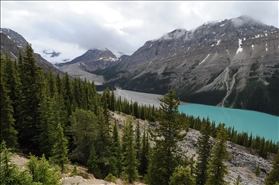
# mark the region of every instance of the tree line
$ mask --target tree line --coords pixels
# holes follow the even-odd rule
[[[36,64],[31,46],[27,45],[26,49],[19,57],[17,61],[12,61],[9,56],[1,57],[1,79],[0,83],[1,99],[1,132],[0,139],[5,141],[1,148],[1,177],[7,177],[3,179],[3,184],[11,184],[8,177],[7,170],[17,171],[13,166],[9,166],[9,154],[7,148],[26,153],[31,153],[30,160],[32,164],[28,164],[28,170],[24,172],[23,178],[27,178],[26,182],[35,182],[43,184],[50,184],[41,180],[36,180],[35,172],[46,174],[51,172],[39,170],[43,168],[58,172],[51,167],[55,165],[60,169],[60,173],[64,173],[66,163],[77,163],[87,166],[88,172],[93,173],[96,178],[105,178],[111,176],[120,177],[131,183],[136,180],[140,179],[150,184],[225,184],[224,176],[229,172],[225,165],[226,155],[226,141],[231,140],[244,146],[258,149],[263,156],[270,152],[278,152],[278,146],[271,141],[266,141],[258,137],[254,138],[244,133],[238,133],[231,128],[225,129],[224,123],[216,126],[207,119],[189,117],[178,112],[179,100],[175,100],[175,93],[171,89],[164,97],[160,99],[161,105],[159,109],[152,106],[144,106],[132,101],[117,99],[111,90],[105,89],[101,95],[97,93],[94,82],[69,77],[67,73],[62,77],[51,72],[45,73]],[[178,142],[184,140],[189,127],[200,131],[202,135],[198,141],[198,158],[197,163],[187,157]],[[111,111],[119,111],[150,122],[153,129],[146,128],[142,131],[138,122],[135,128],[132,123],[132,118],[126,120],[121,136],[117,123],[111,123],[110,116]],[[277,177],[272,177],[269,184],[279,181]],[[214,146],[209,140],[210,135],[216,140]],[[35,163],[45,165],[45,167],[35,167]],[[41,156],[41,164],[35,156]],[[11,174],[23,175],[19,172],[16,172]]]

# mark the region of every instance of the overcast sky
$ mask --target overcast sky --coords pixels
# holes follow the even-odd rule
[[[249,1],[245,2],[239,1],[208,2],[204,1],[155,1],[151,2],[145,1],[121,1],[117,2],[111,1],[70,1],[66,2],[48,1],[35,2],[15,1],[1,1],[1,28],[9,28],[19,33],[31,44],[36,53],[41,53],[45,49],[63,53],[60,57],[49,59],[52,62],[60,62],[59,59],[73,59],[82,54],[89,49],[102,49],[107,48],[116,54],[120,52],[130,55],[143,45],[146,41],[156,39],[173,30],[179,28],[183,28],[187,30],[193,29],[208,21],[236,18],[242,15],[247,15],[268,25],[272,25],[278,28],[278,1]]]

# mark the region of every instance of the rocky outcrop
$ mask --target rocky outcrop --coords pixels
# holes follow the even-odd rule
[[[227,165],[230,173],[226,176],[226,180],[229,184],[233,185],[239,174],[241,183],[247,185],[260,185],[264,184],[264,180],[272,168],[273,158],[274,160],[274,154],[270,154],[266,160],[258,155],[257,152],[249,148],[246,148],[231,142],[227,142],[227,160],[225,160],[225,164]],[[193,158],[196,160],[197,156],[196,155],[196,150],[198,145],[197,141],[201,134],[199,131],[193,129],[189,129],[185,138],[183,141],[179,142],[179,145],[184,152],[187,157],[190,158],[194,155],[196,156]],[[118,124],[121,132],[122,132],[127,115],[122,114],[114,112],[115,113],[111,113],[111,116],[114,121],[113,122]],[[141,133],[143,133],[144,125],[148,128],[153,129],[157,124],[151,124],[146,121],[140,120],[134,118],[133,121],[134,127],[134,131],[136,128],[136,124],[139,120],[140,126]],[[259,176],[255,176],[255,172],[257,165],[259,165],[261,172]],[[210,138],[210,142],[214,143],[214,139]]]
[[[241,179],[241,183],[247,185],[259,185],[264,184],[264,180],[267,176],[270,171],[271,172],[274,155],[270,153],[270,157],[267,159],[260,157],[254,150],[237,145],[231,142],[227,142],[227,154],[228,158],[225,162],[229,169],[229,173],[226,177],[226,180],[233,184],[236,180],[239,174]],[[196,153],[197,143],[198,137],[201,136],[200,132],[192,129],[191,128],[186,137],[185,140],[180,143],[180,146],[184,148],[185,151],[187,151],[187,156],[190,157]],[[258,164],[261,171],[260,176],[256,176],[255,173]],[[211,137],[211,142],[214,143],[214,141]]]

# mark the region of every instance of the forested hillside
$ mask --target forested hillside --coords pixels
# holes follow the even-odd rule
[[[65,164],[76,163],[86,166],[90,172],[97,178],[110,179],[117,177],[124,179],[129,183],[136,181],[143,181],[151,185],[173,184],[202,184],[213,185],[226,183],[224,178],[228,171],[224,161],[228,158],[225,144],[227,140],[257,150],[262,157],[266,158],[269,153],[278,153],[278,145],[272,141],[250,135],[246,133],[238,133],[232,128],[225,128],[224,124],[217,125],[209,120],[190,117],[178,112],[180,101],[175,99],[175,92],[171,90],[161,99],[161,107],[158,109],[153,106],[139,106],[137,102],[132,103],[126,100],[116,99],[112,90],[105,89],[101,95],[97,93],[94,83],[78,78],[70,79],[67,73],[63,78],[51,72],[47,73],[37,66],[31,46],[27,44],[25,52],[20,55],[18,61],[11,60],[9,56],[1,56],[1,79],[0,83],[1,101],[1,132],[0,139],[2,143],[1,148],[1,184],[58,184],[59,174],[65,173]],[[197,163],[187,157],[178,143],[184,139],[189,128],[200,130],[202,135],[198,143],[198,156]],[[151,126],[141,131],[139,124],[134,130],[131,119],[127,119],[121,134],[117,124],[112,122],[109,115],[115,111],[126,113],[134,117],[149,121]],[[10,164],[10,151],[30,154],[30,161],[25,172],[19,172],[15,165]],[[266,184],[274,185],[279,180],[276,171],[278,172],[278,156]],[[209,136],[214,138],[214,144],[209,141]]]

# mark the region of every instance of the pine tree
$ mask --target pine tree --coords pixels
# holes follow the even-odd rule
[[[225,175],[228,174],[228,170],[223,160],[226,158],[227,151],[226,148],[226,138],[227,140],[226,132],[224,126],[224,124],[220,124],[219,127],[217,134],[217,138],[216,138],[214,147],[213,147],[211,156],[211,160],[208,166],[207,177],[208,181],[207,179],[206,185],[224,185],[228,183],[224,180]]]
[[[108,108],[109,104],[109,90],[107,87],[103,92],[101,99],[102,102],[103,112],[105,118],[105,122],[108,126],[109,122],[109,106]]]
[[[48,87],[45,83],[42,89],[42,96],[41,101],[40,101],[38,110],[40,114],[39,116],[40,122],[39,127],[39,131],[40,131],[38,136],[37,139],[39,146],[40,152],[46,156],[46,157],[50,157],[51,155],[51,151],[56,140],[53,136],[53,133],[55,133],[57,128],[57,125],[56,114],[58,114],[57,109],[58,108],[54,106],[54,99],[50,96],[50,92]]]
[[[10,148],[18,148],[18,140],[17,135],[18,133],[14,126],[15,121],[13,117],[13,113],[12,102],[8,95],[8,93],[1,81],[0,82],[0,87],[1,101],[0,103],[1,107],[0,126],[1,124],[0,137],[0,141],[5,141],[7,146]]]
[[[242,185],[240,182],[240,175],[238,175],[238,176],[235,183],[233,184],[236,185]]]
[[[170,176],[172,175],[176,167],[182,163],[182,157],[180,154],[179,149],[178,142],[183,140],[186,135],[181,133],[185,127],[184,123],[179,122],[178,119],[179,112],[178,111],[178,106],[180,101],[174,99],[175,95],[174,91],[170,90],[169,89],[169,93],[162,98],[159,98],[160,102],[161,100],[159,113],[157,117],[159,124],[155,129],[150,132],[151,136],[151,140],[154,141],[154,146],[151,151],[149,161],[148,176],[148,180],[151,185],[168,184]]]
[[[268,176],[265,180],[265,185],[273,185],[277,182],[278,184],[279,180],[279,152],[278,152],[274,160],[273,167],[272,165],[272,170],[270,172]]]
[[[92,143],[96,140],[97,130],[97,118],[95,114],[92,111],[80,109],[76,109],[76,110],[70,117],[71,126],[70,128],[71,132],[73,135],[74,143],[74,147],[72,151],[69,156],[70,156],[70,159],[77,161],[84,165],[87,163],[90,154]]]
[[[25,55],[23,57],[23,61],[19,64],[20,72],[21,84],[22,84],[21,88],[22,94],[20,110],[20,119],[18,123],[17,128],[19,133],[18,138],[19,136],[19,143],[24,147],[31,149],[38,149],[38,144],[36,141],[39,133],[38,129],[39,125],[39,113],[38,109],[41,95],[42,83],[42,72],[41,68],[36,65],[36,61],[33,55],[33,50],[29,44],[26,47]]]
[[[61,169],[61,173],[64,173],[65,169],[65,164],[67,164],[70,162],[68,158],[68,151],[67,144],[68,146],[68,141],[64,136],[63,128],[62,127],[60,123],[58,123],[56,131],[54,134],[55,142],[51,152],[52,152],[52,154],[51,161],[55,163],[56,164],[58,164]]]
[[[258,164],[255,171],[256,176],[260,176],[260,172],[261,173],[259,164]]]
[[[54,167],[52,169],[49,163],[46,159],[44,155],[39,159],[36,157],[32,155],[30,155],[30,159],[27,164],[27,167],[30,175],[31,175],[33,182],[37,182],[37,184],[55,185],[59,185],[60,184],[59,181],[61,177],[58,169]]]
[[[64,99],[64,104],[66,109],[67,115],[67,117],[71,116],[73,112],[74,112],[76,107],[75,106],[74,96],[72,84],[69,77],[68,73],[66,72],[64,77],[62,78],[61,79],[59,75],[57,75],[56,80],[56,85],[58,89],[58,93],[61,94]],[[70,122],[67,122],[67,126],[70,126]]]
[[[12,154],[10,151],[10,149],[6,148],[6,145],[4,141],[3,141],[0,146],[0,184],[3,185],[10,185],[14,184],[19,185],[36,185],[36,183],[32,182],[32,180],[27,171],[23,171],[21,172],[19,168],[14,164],[11,163],[11,160]]]
[[[110,100],[110,110],[114,112],[115,110],[115,102],[116,104],[115,98],[114,91],[111,91]]]
[[[140,128],[139,121],[137,121],[136,127],[135,142],[135,148],[137,152],[136,151],[136,156],[138,161],[140,160],[141,152],[141,141]]]
[[[134,137],[132,121],[130,117],[126,120],[123,136],[123,144],[125,149],[123,159],[123,164],[124,172],[123,170],[124,178],[130,183],[138,179],[138,170],[137,172],[138,162],[136,156],[135,144]]]
[[[98,160],[95,149],[94,145],[92,145],[91,148],[90,155],[86,165],[87,165],[88,171],[89,172],[94,174],[95,178],[102,178],[102,175],[98,167]]]
[[[170,176],[170,180],[169,185],[195,185],[195,181],[194,177],[190,174],[190,172],[188,168],[176,168],[171,177]]]
[[[112,150],[113,149],[112,144],[112,140],[110,127],[109,123],[106,122],[106,117],[105,119],[104,111],[102,107],[100,107],[98,111],[98,132],[96,137],[95,144],[96,153],[98,157],[98,166],[101,172],[102,176],[102,178],[105,178],[110,172],[115,170],[115,165],[113,161]]]
[[[15,120],[15,127],[19,124],[20,118],[19,111],[20,111],[21,91],[21,84],[18,71],[19,71],[18,66],[16,61],[12,62],[10,58],[7,54],[5,61],[5,65],[1,66],[5,69],[4,70],[3,78],[1,78],[2,81],[5,85],[6,90],[7,88],[8,94],[8,95],[12,101],[13,113],[13,117]]]
[[[201,135],[198,139],[197,155],[198,154],[196,169],[196,184],[199,185],[203,185],[206,183],[207,179],[207,166],[210,160],[210,157],[212,145],[210,142],[210,123],[208,117],[207,119],[203,124],[201,130],[202,137]]]
[[[141,150],[140,161],[139,170],[138,170],[141,175],[145,175],[147,173],[148,163],[148,157],[150,145],[149,142],[149,138],[148,133],[145,126],[144,127],[144,132],[142,138],[141,146]]]
[[[116,162],[115,167],[116,165],[116,174],[114,174],[118,177],[120,177],[120,176],[122,172],[122,161],[123,157],[122,148],[119,135],[118,131],[118,127],[116,123],[115,122],[113,129],[113,154],[115,158]]]

